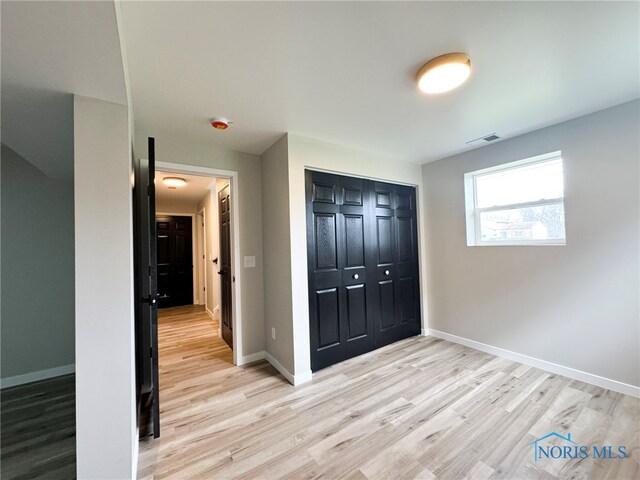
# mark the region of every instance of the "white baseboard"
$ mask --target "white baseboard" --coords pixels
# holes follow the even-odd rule
[[[135,436],[132,440],[133,448],[132,470],[131,475],[131,479],[138,479],[138,472],[139,450],[139,429],[140,428],[136,427]]]
[[[219,304],[218,306],[214,307],[214,308],[213,312],[206,307],[205,308],[206,311],[212,320],[220,320],[219,316],[220,310]],[[222,325],[218,324],[217,334],[220,338],[221,334],[221,326]]]
[[[236,365],[240,366],[257,361],[265,359],[265,353],[264,351],[260,351],[255,353],[244,356],[241,357]]]
[[[269,353],[265,351],[265,359],[285,377],[292,385],[296,386],[307,382],[312,379],[312,373],[310,370],[306,372],[299,374],[295,375],[290,372],[274,357]]]
[[[47,379],[63,375],[70,374],[75,372],[75,364],[71,364],[58,367],[32,372],[26,374],[0,379],[0,389],[2,389]]]
[[[421,336],[429,336],[430,332],[429,334],[429,329],[427,328],[422,328],[421,331]]]
[[[594,385],[631,396],[640,397],[640,387],[635,386],[586,372],[550,362],[479,342],[466,338],[432,329],[427,330],[428,335],[446,340],[517,362]]]
[[[219,308],[217,307],[216,306],[212,312],[208,307],[205,306],[206,313],[210,316],[210,318],[214,320],[218,320],[219,318]]]

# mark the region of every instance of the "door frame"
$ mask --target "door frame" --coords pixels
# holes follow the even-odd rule
[[[240,228],[239,189],[238,172],[214,168],[175,163],[156,161],[156,170],[171,173],[198,175],[208,177],[229,179],[230,183],[232,204],[231,219],[232,224],[231,237],[232,275],[236,278],[232,285],[232,314],[233,338],[233,363],[239,366],[243,364],[242,331],[242,301],[242,272],[240,258]]]
[[[192,223],[192,264],[194,264],[194,257],[197,253],[197,244],[195,224],[195,220],[196,214],[192,213],[180,213],[160,212],[156,212],[156,216],[178,216],[191,217]],[[192,268],[193,301],[194,305],[198,304],[197,289],[197,277],[195,265]]]
[[[198,222],[201,215],[203,224],[198,226],[198,235],[199,243],[201,242],[198,247],[198,275],[202,277],[198,279],[199,294],[204,298],[199,299],[199,304],[205,306],[205,310],[208,310],[207,300],[208,296],[207,287],[207,273],[206,269],[207,261],[207,243],[206,230],[207,226],[206,217],[206,208],[204,207],[197,212]],[[199,283],[201,279],[203,283]]]

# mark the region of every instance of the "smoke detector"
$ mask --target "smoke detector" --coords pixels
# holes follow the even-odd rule
[[[213,128],[219,130],[225,130],[234,122],[227,120],[229,119],[218,117],[216,117],[212,119],[210,123]]]

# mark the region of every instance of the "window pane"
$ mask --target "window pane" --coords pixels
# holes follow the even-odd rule
[[[476,207],[480,208],[530,202],[544,199],[563,198],[563,178],[562,159],[538,163],[482,175],[476,176]]]
[[[564,206],[562,202],[544,205],[515,209],[507,209],[480,213],[481,241],[504,241],[508,242],[534,240],[560,240],[565,239]]]

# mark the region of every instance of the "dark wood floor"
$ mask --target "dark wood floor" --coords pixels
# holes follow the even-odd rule
[[[73,479],[76,475],[75,424],[75,375],[66,375],[47,380],[5,389],[0,392],[1,418],[0,478],[4,480],[15,479]]]

